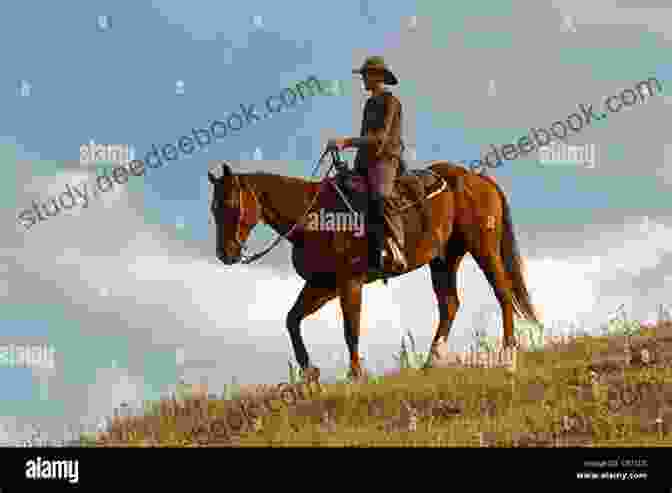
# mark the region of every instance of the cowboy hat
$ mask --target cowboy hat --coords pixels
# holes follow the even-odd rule
[[[384,74],[384,83],[388,85],[395,85],[399,82],[396,77],[389,69],[382,56],[371,56],[366,59],[362,66],[358,69],[353,69],[353,74],[358,74],[363,75],[369,71],[382,71]]]

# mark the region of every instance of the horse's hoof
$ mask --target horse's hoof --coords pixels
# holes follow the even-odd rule
[[[315,367],[309,367],[305,369],[304,369],[303,373],[304,379],[307,382],[319,382],[320,375],[320,371],[319,368]]]
[[[349,374],[349,379],[354,383],[364,383],[368,381],[368,373],[362,369],[353,372],[352,369]]]
[[[511,341],[509,341],[504,343],[502,349],[503,350],[519,350],[520,348],[520,344],[515,340]]]

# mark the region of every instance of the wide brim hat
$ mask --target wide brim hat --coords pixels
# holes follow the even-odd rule
[[[381,56],[373,56],[366,59],[362,66],[358,69],[353,69],[353,74],[359,74],[363,76],[365,73],[370,71],[375,72],[384,72],[384,83],[388,85],[394,85],[398,84],[398,80],[394,74],[390,70]]]

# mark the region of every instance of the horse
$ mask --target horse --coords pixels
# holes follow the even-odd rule
[[[319,380],[320,370],[312,364],[301,334],[301,322],[334,298],[339,298],[344,322],[345,341],[350,355],[350,378],[359,379],[364,376],[358,350],[360,335],[363,286],[380,279],[366,269],[367,240],[346,232],[311,232],[302,227],[308,211],[314,211],[319,193],[326,194],[328,179],[318,181],[263,172],[235,174],[227,162],[222,162],[220,178],[208,171],[208,178],[213,187],[211,209],[216,225],[216,256],[223,263],[230,266],[241,262],[249,235],[257,224],[264,223],[292,244],[292,264],[296,272],[305,282],[285,321],[296,359],[307,380]],[[519,348],[513,329],[513,316],[540,323],[525,282],[525,268],[514,233],[510,207],[503,191],[491,177],[475,173],[449,161],[434,161],[424,169],[446,182],[446,188],[425,201],[429,214],[428,229],[418,228],[419,213],[412,208],[405,212],[406,241],[404,249],[408,263],[405,271],[393,273],[389,277],[397,277],[428,265],[439,314],[439,321],[424,368],[431,368],[440,356],[438,348],[446,343],[460,304],[457,285],[457,271],[467,252],[474,258],[494,292],[502,311],[504,348]]]

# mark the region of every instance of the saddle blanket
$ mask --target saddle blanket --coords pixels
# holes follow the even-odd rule
[[[420,170],[409,170],[408,174],[401,175],[395,180],[392,195],[386,199],[386,208],[390,214],[396,215],[437,193],[444,189],[446,185],[445,181],[439,176],[426,169]],[[366,178],[354,172],[349,172],[325,179],[324,185],[333,191],[337,188],[343,193],[355,210],[365,210],[367,198],[367,185]],[[339,197],[341,204],[344,197]],[[342,209],[342,205],[337,208]],[[341,194],[336,193],[337,197]]]

